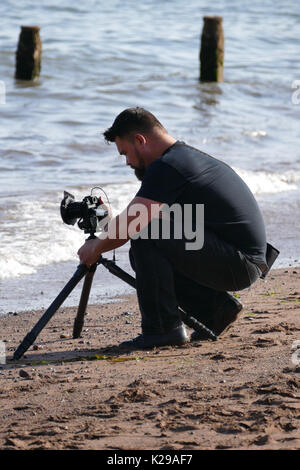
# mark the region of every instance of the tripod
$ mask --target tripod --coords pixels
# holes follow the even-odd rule
[[[114,260],[109,260],[101,256],[99,260],[89,268],[81,263],[71,278],[30,332],[26,335],[13,355],[14,360],[19,360],[33,343],[39,334],[79,282],[85,277],[79,304],[73,328],[73,338],[79,338],[84,324],[84,318],[94,275],[98,265],[102,264],[106,268],[114,275],[118,277],[136,289],[136,279],[117,266]],[[208,328],[192,316],[180,309],[182,321],[188,326],[199,332],[205,333],[209,339],[217,340],[217,336]]]

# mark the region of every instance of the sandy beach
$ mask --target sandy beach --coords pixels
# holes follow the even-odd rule
[[[10,312],[0,317],[1,340],[5,342],[7,359],[5,364],[0,365],[0,448],[17,450],[38,449],[150,450],[256,449],[300,449],[299,357],[295,348],[300,339],[300,268],[272,270],[266,280],[260,280],[252,287],[238,293],[244,306],[241,317],[224,336],[215,342],[209,340],[178,347],[165,347],[147,351],[124,352],[118,348],[118,342],[131,338],[140,332],[140,317],[136,297],[132,295],[107,304],[89,306],[81,338],[72,340],[73,323],[77,308],[61,307],[22,359],[16,362],[11,359],[16,347],[45,311],[39,311],[18,313]]]

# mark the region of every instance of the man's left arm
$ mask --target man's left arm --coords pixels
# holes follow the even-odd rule
[[[129,204],[123,212],[114,218],[108,223],[106,231],[101,233],[99,237],[87,241],[78,251],[78,255],[82,264],[89,266],[97,262],[101,254],[113,250],[122,246],[132,237],[138,233],[150,223],[152,219],[158,216],[164,203],[136,196]]]

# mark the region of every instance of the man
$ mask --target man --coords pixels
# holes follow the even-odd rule
[[[142,334],[132,340],[120,344],[125,347],[140,349],[163,345],[182,345],[189,339],[181,319],[180,309],[192,315],[218,335],[224,332],[238,317],[243,305],[226,291],[237,291],[248,287],[259,278],[268,267],[266,261],[266,237],[263,219],[257,204],[249,188],[237,174],[227,164],[172,138],[154,115],[142,108],[129,108],[118,115],[113,124],[104,134],[106,141],[115,143],[120,154],[125,156],[127,165],[133,168],[137,177],[142,181],[140,189],[123,213],[110,221],[107,230],[96,239],[87,241],[78,252],[81,262],[89,266],[96,262],[101,254],[119,247],[131,239],[130,260],[136,275],[137,296],[142,319],[141,324]],[[201,244],[194,238],[194,245],[183,229],[181,237],[176,236],[176,229],[180,228],[171,215],[169,219],[170,228],[169,237],[163,237],[158,221],[162,218],[162,209],[175,204],[180,208],[193,208],[187,219],[196,235],[202,229],[204,237]],[[197,209],[204,206],[204,222],[197,217]],[[199,332],[192,332],[191,340],[204,339]],[[136,207],[143,213],[143,217],[137,214]],[[151,227],[154,227],[155,236],[151,237]]]

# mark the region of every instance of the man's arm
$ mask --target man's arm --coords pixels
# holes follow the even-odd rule
[[[123,245],[133,236],[138,233],[149,224],[152,219],[157,217],[163,205],[163,203],[140,197],[135,197],[129,204],[123,212],[114,218],[108,223],[106,231],[101,233],[99,237],[94,239],[88,240],[78,251],[78,253],[81,263],[89,266],[95,263],[99,258],[101,254],[117,248]]]

